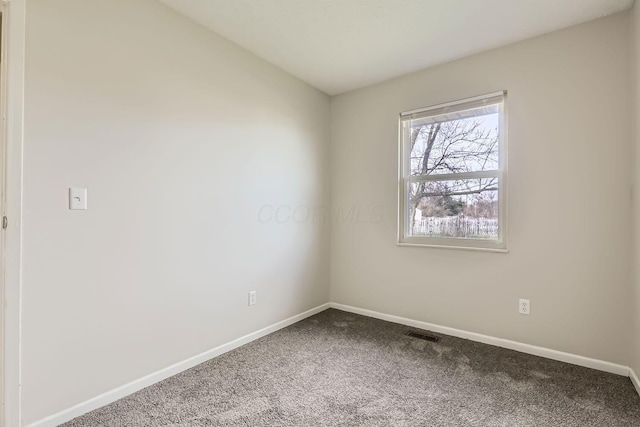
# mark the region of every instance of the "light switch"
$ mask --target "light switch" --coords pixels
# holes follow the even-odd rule
[[[69,210],[87,210],[87,188],[69,188]]]

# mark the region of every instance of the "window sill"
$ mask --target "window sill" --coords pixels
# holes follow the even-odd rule
[[[478,247],[464,246],[448,245],[417,243],[397,242],[396,244],[397,246],[412,247],[430,248],[443,249],[456,249],[463,250],[484,252],[505,253],[509,253],[509,250],[505,248]]]

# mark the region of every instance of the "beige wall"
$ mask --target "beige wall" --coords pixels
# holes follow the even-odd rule
[[[622,364],[629,364],[632,309],[630,284],[632,279],[631,153],[630,72],[630,14],[624,13],[477,55],[332,98],[332,204],[335,212],[358,206],[364,214],[359,219],[338,220],[333,224],[331,250],[331,300],[337,302]],[[397,125],[398,112],[504,89],[508,90],[509,175],[509,254],[426,248],[396,246],[397,194]],[[516,302],[522,297],[531,299],[531,316],[518,315]],[[383,213],[383,220],[369,214],[375,206]]]
[[[328,205],[329,183],[327,178],[330,98],[152,0],[29,0],[27,10],[24,169],[23,420],[27,424],[167,366],[328,301],[328,223],[307,221],[279,223],[257,221],[261,206]],[[88,187],[89,211],[68,211],[67,189],[71,186]],[[258,291],[258,305],[247,307],[247,291]]]

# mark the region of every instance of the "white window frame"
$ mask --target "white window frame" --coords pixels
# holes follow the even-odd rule
[[[399,156],[398,229],[398,245],[405,246],[413,246],[467,249],[500,252],[507,252],[507,108],[507,91],[501,91],[404,112],[399,115]],[[409,127],[403,124],[416,116],[427,117],[471,109],[485,104],[501,96],[502,101],[499,105],[499,167],[497,171],[485,171],[443,174],[417,177],[412,177],[410,173],[410,139],[408,133]],[[462,238],[414,237],[409,234],[409,219],[408,192],[409,184],[413,182],[450,180],[459,179],[488,178],[486,177],[498,177],[498,240],[493,240]]]

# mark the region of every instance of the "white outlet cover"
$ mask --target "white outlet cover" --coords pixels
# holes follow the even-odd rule
[[[522,314],[529,315],[530,313],[531,307],[530,300],[526,299],[519,299],[519,313]]]

